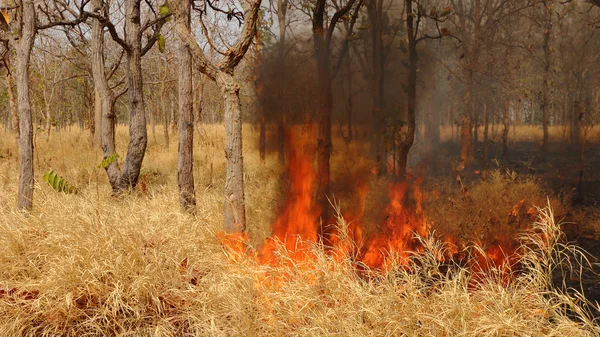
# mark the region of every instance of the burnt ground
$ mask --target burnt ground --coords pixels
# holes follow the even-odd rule
[[[564,228],[568,240],[582,248],[590,254],[589,259],[592,266],[583,268],[583,274],[576,270],[571,273],[555,272],[554,283],[558,288],[582,289],[586,298],[593,303],[600,303],[600,227],[586,226],[581,222],[599,223],[600,211],[589,212],[589,210],[600,210],[600,144],[588,144],[585,155],[584,172],[581,187],[579,182],[581,150],[580,145],[560,142],[550,143],[545,159],[541,157],[539,142],[520,142],[510,145],[507,158],[502,156],[502,147],[500,143],[490,144],[488,150],[489,156],[487,167],[492,168],[498,167],[509,169],[523,175],[532,175],[539,179],[544,188],[549,192],[563,197],[568,207],[568,211],[563,221],[567,223],[575,223]],[[455,162],[459,152],[459,143],[455,141],[441,143],[436,152],[433,167],[445,174],[455,176],[455,172],[448,168],[448,163]],[[483,145],[479,144],[476,151],[475,161],[465,174],[466,182],[480,179],[480,173],[484,170],[483,155]],[[590,313],[600,321],[600,311],[590,307]],[[587,209],[587,219],[575,214],[586,213]]]

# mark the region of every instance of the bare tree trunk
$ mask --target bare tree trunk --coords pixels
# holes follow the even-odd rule
[[[503,104],[504,104],[503,109],[503,121],[504,127],[502,135],[502,153],[503,157],[507,157],[508,155],[508,138],[510,123],[509,114],[510,102],[508,98],[505,98]]]
[[[373,140],[373,144],[376,163],[379,175],[385,172],[388,153],[384,137],[386,125],[385,124],[385,119],[383,115],[384,97],[384,47],[382,34],[383,34],[383,0],[372,0],[365,3],[368,16],[371,26],[370,30],[371,34],[371,63],[372,81],[371,85],[372,113],[374,119]]]
[[[542,160],[544,160],[548,145],[548,136],[550,98],[549,95],[549,88],[551,60],[550,42],[552,29],[552,0],[544,0],[543,4],[545,8],[544,33],[544,42],[543,46],[544,54],[544,67],[542,89],[542,103],[541,107],[543,128],[543,138],[541,150],[541,154]]]
[[[467,70],[467,74],[465,86],[464,111],[463,114],[460,134],[461,144],[461,148],[459,160],[459,165],[456,169],[460,172],[463,171],[471,159],[471,125],[472,103],[473,71],[471,70]]]
[[[347,118],[347,139],[346,143],[348,144],[352,141],[353,137],[352,123],[353,103],[353,79],[351,65],[351,59],[349,54],[345,63],[348,80],[348,97],[346,106]]]
[[[418,59],[416,47],[416,33],[414,27],[413,3],[412,0],[405,0],[406,11],[407,15],[407,28],[409,56],[408,90],[407,91],[408,96],[407,107],[407,129],[406,138],[401,143],[398,155],[398,169],[397,176],[401,179],[405,179],[407,171],[408,155],[413,144],[415,135],[416,113],[416,96],[417,74],[417,63]]]
[[[277,0],[277,11],[279,30],[278,59],[280,75],[282,78],[285,77],[285,42],[287,25],[286,24],[286,17],[288,2],[288,0]],[[278,111],[277,126],[278,161],[281,165],[285,165],[285,122],[286,108],[284,90],[286,89],[282,86],[280,86],[279,99],[280,107],[280,111]]]
[[[259,150],[260,160],[261,164],[265,164],[266,158],[266,123],[264,114],[264,110],[261,116],[260,115],[259,127],[260,131],[259,136]]]
[[[170,108],[171,120],[171,133],[174,134],[177,129],[179,123],[178,122],[178,114],[175,112],[177,111],[176,104],[175,100],[171,100]]]
[[[264,103],[265,103],[264,97],[264,84],[260,73],[262,69],[261,38],[259,31],[257,30],[255,34],[255,47],[254,51],[256,64],[254,65],[255,83],[254,88],[256,96],[256,105],[259,127],[259,154],[260,162],[263,166],[266,161],[266,127]],[[281,57],[281,62],[284,60]],[[283,50],[282,46],[279,47]]]
[[[193,146],[194,124],[194,116],[192,96],[192,61],[189,49],[184,43],[178,41],[179,76],[178,80],[179,96],[179,119],[178,154],[178,158],[177,177],[178,183],[180,204],[183,209],[189,212],[195,213],[196,201],[194,187],[193,164]],[[190,9],[187,5],[180,14],[182,19],[189,28],[190,24]]]
[[[43,87],[44,87],[43,93],[44,103],[45,110],[44,108],[45,113],[46,123],[46,140],[48,141],[50,137],[51,128],[52,124],[51,121],[50,106],[50,102],[48,98],[48,96],[46,92],[46,86],[44,83]]]
[[[33,135],[32,112],[30,103],[29,88],[29,71],[30,57],[36,34],[35,20],[35,9],[33,0],[22,0],[21,32],[19,41],[16,42],[17,59],[16,66],[16,74],[18,101],[19,121],[20,138],[19,141],[19,170],[18,193],[18,200],[17,207],[22,210],[31,210],[32,206],[34,182],[33,151],[34,151],[33,140]]]
[[[168,149],[170,140],[169,137],[169,114],[166,107],[166,87],[167,67],[165,65],[163,77],[161,81],[160,92],[160,98],[161,110],[163,118],[163,125],[164,145],[165,149]],[[166,60],[164,64],[166,65]]]
[[[150,101],[150,102],[148,106],[150,110],[149,116],[150,118],[152,140],[155,145],[157,143],[156,136],[156,120],[157,116],[156,109],[157,111],[156,105],[155,98]]]
[[[110,184],[114,191],[120,175],[120,170],[118,162],[115,158],[116,154],[115,137],[115,116],[114,107],[115,101],[114,94],[110,88],[105,72],[104,53],[104,44],[103,25],[95,19],[92,23],[91,49],[92,59],[92,72],[95,89],[95,116],[97,125],[101,132],[97,132],[101,137],[101,141],[103,152],[103,159],[114,158],[105,168]],[[103,0],[92,0],[92,11],[106,11],[106,7],[103,4]],[[97,120],[100,115],[101,119]]]
[[[489,143],[488,128],[488,116],[487,103],[484,103],[484,107],[483,120],[484,128],[483,133],[484,141],[483,139],[484,145],[484,149],[483,153],[484,161],[484,167],[487,168],[488,158],[488,147]]]
[[[14,85],[13,80],[13,75],[9,68],[5,76],[6,80],[7,89],[7,93],[9,101],[10,115],[10,119],[12,124],[12,128],[15,133],[16,140],[18,140],[20,136],[19,121],[17,104],[16,99],[14,95],[13,88]]]
[[[102,122],[103,114],[101,101],[101,97],[99,93],[97,88],[95,86],[94,91],[94,108],[93,112],[94,114],[92,117],[94,121],[94,132],[93,139],[94,143],[101,144],[102,142],[101,136],[102,134],[101,130],[103,121]],[[103,37],[102,40],[103,42]]]
[[[226,166],[225,189],[225,205],[224,209],[225,221],[224,227],[227,232],[244,232],[246,227],[242,146],[242,118],[239,92],[240,88],[233,76],[233,71],[247,51],[252,41],[256,31],[260,0],[249,3],[241,3],[245,10],[243,32],[220,63],[218,67],[208,61],[204,53],[191,33],[189,28],[182,22],[181,15],[183,7],[189,7],[191,2],[184,0],[174,2],[176,18],[176,30],[179,37],[190,49],[195,63],[198,65],[198,69],[209,78],[217,83],[224,97],[224,104],[225,116],[224,120],[226,136],[225,147]]]
[[[240,232],[245,231],[246,226],[244,192],[243,165],[242,142],[242,120],[239,93],[239,86],[235,81],[232,74],[221,72],[217,74],[216,80],[223,95],[224,99],[224,120],[226,136],[225,152],[226,162],[225,193],[225,228],[227,232]]]
[[[126,41],[130,48],[127,54],[128,99],[129,100],[130,114],[129,136],[130,140],[120,179],[117,186],[118,190],[122,191],[136,186],[144,157],[147,144],[147,140],[146,119],[144,105],[141,62],[141,46],[140,1],[129,0],[125,2],[126,10],[126,18],[125,31]]]

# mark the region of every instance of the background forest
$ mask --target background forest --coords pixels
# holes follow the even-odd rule
[[[393,335],[410,336],[599,336],[600,298],[597,257],[600,246],[600,151],[600,35],[600,3],[595,0],[107,0],[5,0],[0,2],[0,49],[4,79],[0,85],[0,247],[0,335],[13,336]]]

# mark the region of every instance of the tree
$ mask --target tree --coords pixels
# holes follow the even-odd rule
[[[178,152],[177,177],[180,204],[183,209],[193,213],[195,211],[196,201],[194,189],[193,164],[193,148],[194,120],[192,82],[192,59],[189,47],[183,41],[179,41],[177,53],[179,65],[178,89],[179,109]],[[184,26],[186,30],[190,29],[190,6],[181,6],[177,20]]]
[[[141,0],[125,0],[125,38],[120,37],[115,26],[110,20],[107,3],[102,0],[92,0],[92,12],[85,12],[85,14],[96,19],[92,31],[92,51],[94,83],[99,93],[99,103],[102,109],[102,145],[104,158],[103,163],[113,190],[113,194],[119,194],[130,188],[135,187],[139,177],[147,143],[147,136],[142,75],[141,59],[153,46],[161,38],[160,31],[166,20],[172,14],[166,13],[158,15],[151,6],[154,18],[147,18],[142,26],[141,21]],[[118,156],[115,150],[115,124],[114,105],[119,95],[114,95],[108,83],[104,65],[104,28],[108,28],[111,38],[124,50],[126,57],[126,71],[128,102],[130,118],[128,150],[121,170],[118,164]],[[142,45],[143,34],[152,27],[154,33],[148,37],[145,45]]]
[[[335,12],[329,22],[325,23],[325,16],[327,0],[317,0],[313,11],[312,22],[313,39],[315,47],[315,55],[317,66],[317,84],[319,95],[319,117],[317,141],[317,202],[321,209],[322,224],[327,225],[328,218],[330,182],[330,157],[332,149],[331,126],[332,102],[332,81],[339,70],[348,47],[349,38],[352,34],[354,24],[358,15],[359,10],[362,5],[362,0],[347,0],[346,4]],[[347,37],[343,42],[340,54],[333,70],[330,61],[332,50],[332,42],[334,31],[339,20],[353,9],[350,26]],[[321,226],[319,235],[324,238],[329,237],[325,226]]]
[[[19,128],[20,132],[19,149],[19,171],[18,200],[17,205],[19,209],[28,210],[32,208],[34,178],[33,157],[33,135],[32,114],[29,93],[29,72],[30,58],[36,34],[36,15],[33,0],[23,0],[21,4],[22,7],[18,16],[18,27],[20,27],[15,49],[17,57],[16,64],[16,75],[19,117]]]
[[[178,0],[173,3],[176,20],[176,30],[177,34],[184,44],[189,48],[199,71],[217,84],[223,96],[225,113],[224,120],[226,136],[225,152],[226,164],[224,215],[225,219],[225,231],[230,232],[245,232],[246,225],[244,191],[243,163],[242,146],[242,117],[239,92],[240,86],[234,77],[234,71],[246,53],[256,33],[260,0],[253,0],[248,3],[241,1],[244,13],[232,9],[226,11],[214,6],[210,0],[201,1],[200,5],[194,4],[194,8],[202,13],[210,10],[225,14],[243,24],[240,34],[234,43],[225,51],[219,51],[206,28],[203,13],[200,17],[204,35],[212,49],[216,49],[223,57],[218,63],[211,63],[186,24],[187,10],[192,4],[190,0]]]

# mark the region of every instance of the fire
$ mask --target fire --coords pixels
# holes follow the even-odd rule
[[[290,262],[296,266],[314,260],[314,247],[323,247],[337,260],[350,259],[357,265],[362,265],[372,270],[388,270],[392,262],[406,265],[411,254],[423,250],[423,245],[417,236],[424,238],[428,236],[430,224],[423,210],[422,204],[424,196],[420,189],[420,179],[411,179],[406,181],[389,183],[387,193],[387,204],[380,215],[375,218],[376,224],[366,222],[364,215],[367,196],[369,192],[369,181],[363,176],[368,176],[369,169],[364,170],[362,179],[357,178],[353,183],[354,191],[358,197],[357,204],[350,210],[345,211],[348,222],[342,221],[326,243],[320,241],[319,233],[320,226],[332,223],[332,219],[321,219],[321,210],[315,200],[317,178],[314,166],[314,156],[316,147],[314,129],[310,126],[304,126],[301,130],[294,128],[286,133],[288,161],[287,174],[289,185],[284,202],[280,207],[275,221],[272,226],[272,234],[260,248],[254,251],[248,249],[248,238],[246,234],[220,235],[221,242],[228,248],[231,257],[235,260],[241,256],[252,257],[260,264],[275,266],[279,265],[276,252],[281,249]],[[507,237],[498,237],[484,249],[485,254],[473,261],[475,271],[483,271],[483,265],[501,266],[514,264],[515,243]],[[461,257],[455,237],[443,237],[448,249],[437,257],[440,261]],[[524,201],[520,201],[508,215],[512,218],[520,219],[520,215],[524,213]],[[367,234],[366,228],[377,228]],[[281,275],[284,279],[289,276]]]
[[[313,157],[315,152],[314,135],[312,127],[306,127],[300,132],[287,131],[287,139],[288,165],[287,170],[290,183],[287,200],[281,209],[272,227],[273,231],[272,235],[258,253],[260,263],[273,263],[273,253],[279,243],[283,243],[285,247],[292,257],[296,259],[305,259],[307,252],[307,242],[318,243],[320,209],[314,201],[314,190],[316,179],[316,174],[313,168]]]
[[[380,233],[370,238],[365,245],[361,258],[361,262],[372,269],[378,269],[387,267],[385,259],[392,253],[404,260],[408,258],[410,253],[421,249],[419,242],[415,239],[415,235],[427,236],[427,223],[422,210],[421,204],[422,196],[417,183],[410,186],[407,182],[391,185],[389,191],[389,195],[390,201],[385,210],[383,222],[380,226]]]

